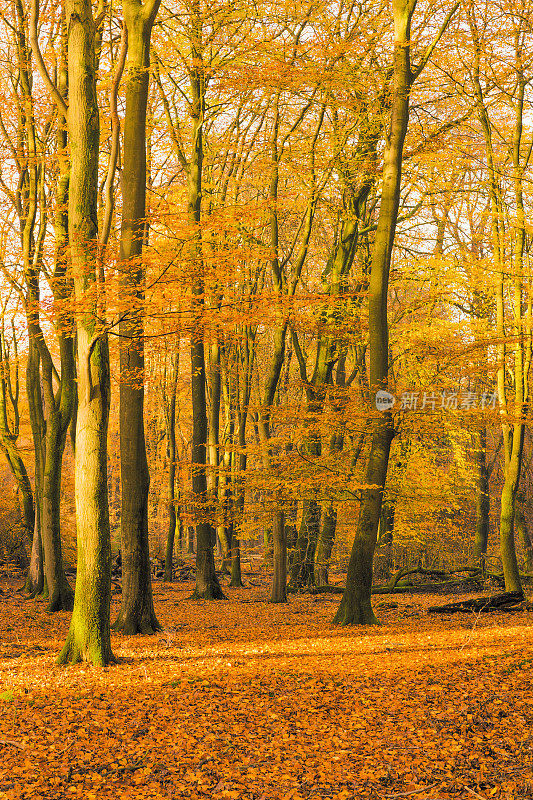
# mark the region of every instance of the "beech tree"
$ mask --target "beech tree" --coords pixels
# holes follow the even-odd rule
[[[144,342],[143,338],[144,272],[142,259],[146,230],[146,120],[149,83],[151,33],[161,0],[153,0],[143,3],[139,0],[124,0],[123,8],[128,47],[126,70],[126,97],[122,183],[122,221],[120,251],[121,288],[130,308],[123,312],[119,328],[120,344],[120,441],[121,487],[122,593],[121,609],[114,628],[128,634],[155,632],[160,629],[153,606],[148,533],[148,504],[149,478],[144,429]]]
[[[386,390],[388,383],[389,359],[387,308],[390,264],[398,214],[402,171],[403,149],[409,118],[409,98],[413,84],[424,68],[451,18],[458,8],[458,3],[450,10],[436,36],[415,67],[411,62],[411,24],[418,0],[393,0],[394,48],[392,71],[390,126],[387,136],[384,156],[380,205],[369,279],[369,386],[372,398],[377,390]],[[372,442],[365,473],[365,489],[349,563],[346,588],[333,622],[339,624],[371,624],[377,622],[371,603],[372,568],[386,478],[391,443],[395,433],[391,411],[379,412],[373,423]]]
[[[74,607],[66,642],[57,663],[74,663],[83,659],[102,666],[114,660],[111,649],[109,620],[111,591],[110,566],[111,555],[107,479],[107,432],[110,396],[108,334],[98,312],[98,288],[102,291],[101,276],[97,268],[98,236],[97,216],[99,141],[99,111],[96,92],[98,45],[97,34],[102,17],[95,21],[90,0],[66,0],[68,103],[51,79],[40,51],[37,36],[39,9],[36,1],[32,4],[31,41],[32,52],[42,79],[57,107],[58,113],[66,119],[71,154],[68,199],[68,235],[74,287],[78,367],[78,408],[76,430],[75,489],[78,557]]]

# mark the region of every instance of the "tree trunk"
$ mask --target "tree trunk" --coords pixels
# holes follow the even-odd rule
[[[396,494],[387,498],[389,499],[382,502],[382,507],[379,528],[379,532],[378,547],[384,548],[384,557],[380,564],[381,569],[378,576],[388,580],[391,576],[393,568],[393,541],[394,525],[396,505]]]
[[[38,348],[30,335],[28,345],[28,354],[26,370],[26,391],[27,395],[34,450],[34,490],[35,518],[29,571],[26,579],[25,588],[31,598],[45,593],[44,563],[41,533],[42,483],[42,476],[44,469],[44,450],[43,446],[44,430],[44,420],[42,410],[42,400],[39,371],[40,360]]]
[[[385,484],[390,448],[393,436],[393,430],[390,418],[384,413],[375,427],[365,478],[365,484],[372,487],[365,490],[365,494],[360,512],[357,529],[349,561],[346,588],[338,610],[334,618],[334,623],[343,625],[350,624],[375,624],[377,621],[372,609],[371,600],[372,574],[373,560],[382,501],[383,488]]]
[[[74,594],[65,575],[62,555],[60,509],[62,461],[70,415],[65,425],[62,426],[57,408],[54,413],[47,415],[46,436],[46,457],[43,477],[42,500],[42,537],[44,553],[44,561],[49,603],[47,609],[51,612],[62,610],[73,610]],[[68,380],[68,375],[62,375],[62,379]]]
[[[278,509],[274,512],[273,519],[273,576],[271,598],[271,603],[283,603],[287,602],[287,550],[285,526],[285,515],[283,511]]]
[[[58,663],[73,663],[83,660],[104,666],[114,660],[110,641],[111,557],[107,479],[107,435],[110,395],[109,358],[107,333],[100,328],[94,295],[96,281],[98,156],[99,152],[99,112],[96,93],[96,53],[95,28],[90,0],[65,0],[65,10],[68,32],[68,78],[69,94],[68,125],[71,150],[71,171],[68,214],[69,238],[77,306],[78,394],[78,410],[76,434],[75,485],[78,555],[74,608],[65,645],[58,658]]]
[[[229,524],[224,523],[224,524],[217,527],[217,536],[220,549],[220,554],[222,558],[221,569],[220,571],[224,574],[229,574],[231,566],[231,548],[230,543],[231,533]]]
[[[187,552],[190,554],[194,554],[195,550],[194,549],[195,531],[194,526],[189,525],[187,531]]]
[[[315,584],[315,574],[314,570],[315,552],[320,526],[320,506],[315,498],[305,498],[303,502],[302,515],[291,573],[291,588],[301,588]]]
[[[411,20],[417,0],[393,0],[393,10],[395,42],[394,46],[390,132],[384,155],[382,192],[369,283],[369,313],[370,389],[372,399],[377,389],[387,389],[389,357],[387,303],[390,264],[399,206],[403,150],[409,115],[409,95],[414,76],[411,70],[409,45]],[[334,620],[335,624],[373,624],[377,621],[372,609],[371,596],[373,557],[376,544],[391,443],[394,433],[391,412],[379,412],[375,419],[371,448],[365,476],[365,489],[349,563],[346,588]]]
[[[490,510],[489,475],[486,459],[486,426],[483,422],[479,432],[478,446],[475,451],[474,458],[476,473],[476,526],[474,542],[474,562],[479,564],[484,571],[488,543]]]
[[[527,574],[533,573],[533,543],[525,515],[523,506],[524,498],[522,493],[520,496],[517,496],[515,507],[515,527],[522,545],[524,553],[524,569]]]
[[[44,561],[41,535],[40,514],[40,506],[38,502],[35,506],[35,521],[29,569],[24,588],[31,598],[43,593],[45,583],[44,576]]]
[[[199,0],[193,0],[191,14],[191,52],[192,64],[189,74],[192,97],[191,110],[192,132],[192,150],[187,172],[188,214],[192,229],[190,252],[191,258],[190,268],[193,275],[192,298],[191,363],[191,385],[193,416],[192,449],[192,490],[195,505],[196,527],[196,586],[193,597],[215,599],[224,598],[215,570],[214,553],[215,534],[211,525],[207,520],[207,489],[206,450],[207,438],[206,373],[204,343],[204,325],[203,316],[205,305],[204,268],[200,228],[203,156],[203,132],[205,105],[205,79],[202,55],[202,19]]]
[[[166,407],[167,449],[169,461],[168,488],[168,504],[169,524],[167,538],[164,579],[167,583],[173,580],[173,557],[177,518],[176,509],[175,477],[176,471],[176,406],[177,384],[179,369],[179,341],[178,343],[178,352],[172,357],[171,389],[170,398]]]
[[[150,480],[146,452],[144,425],[144,270],[142,263],[146,208],[146,121],[150,63],[150,42],[153,23],[159,7],[159,0],[142,3],[138,0],[123,0],[124,21],[127,29],[128,47],[125,118],[124,127],[124,162],[122,180],[123,205],[120,250],[122,270],[122,290],[129,305],[128,314],[122,317],[119,328],[120,340],[120,416],[122,595],[121,610],[112,628],[128,635],[153,633],[161,628],[155,614],[152,594],[148,529],[148,496]]]
[[[324,513],[316,548],[315,559],[315,583],[319,586],[327,585],[329,581],[329,565],[335,536],[337,520],[337,512],[333,503],[329,503]]]
[[[503,486],[501,498],[500,535],[500,547],[506,592],[522,591],[516,553],[514,531],[515,505],[516,487],[517,482],[511,476],[506,478]]]

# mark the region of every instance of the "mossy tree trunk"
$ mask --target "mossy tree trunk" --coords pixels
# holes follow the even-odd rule
[[[510,168],[514,185],[512,221],[508,215],[508,199],[501,196],[501,176],[494,144],[495,130],[481,77],[482,57],[481,41],[483,37],[471,8],[466,6],[467,18],[474,46],[474,55],[471,73],[478,117],[483,132],[488,178],[492,241],[495,280],[495,323],[497,343],[497,367],[496,381],[503,436],[503,462],[504,482],[501,498],[500,529],[500,547],[506,591],[521,591],[521,586],[516,554],[514,532],[516,493],[519,485],[522,462],[525,425],[529,396],[529,372],[532,356],[532,303],[528,288],[529,279],[528,266],[524,264],[526,241],[526,221],[523,192],[523,177],[528,165],[529,151],[523,145],[525,91],[528,81],[524,71],[522,43],[526,22],[520,18],[510,40],[511,53],[509,62],[512,66],[515,88],[512,101],[514,120],[509,139]],[[511,319],[507,321],[509,301],[511,305]]]
[[[122,586],[121,607],[113,628],[128,635],[152,633],[161,629],[153,606],[148,533],[148,496],[150,480],[146,451],[144,419],[144,269],[142,262],[146,220],[146,122],[149,81],[151,31],[161,0],[123,0],[124,22],[127,30],[128,46],[122,187],[123,203],[120,247],[121,287],[128,304],[119,326],[120,344],[120,413],[121,510]]]
[[[411,21],[417,0],[393,0],[394,47],[390,130],[384,156],[382,193],[370,273],[369,302],[370,391],[373,395],[379,388],[386,388],[388,376],[388,333],[387,300],[390,264],[399,206],[403,150],[409,115],[409,95],[414,76],[411,69],[409,44]],[[372,624],[377,621],[371,606],[372,568],[391,444],[394,432],[391,414],[387,411],[375,417],[371,448],[365,474],[365,489],[349,562],[346,587],[338,610],[334,618],[335,624]]]
[[[57,661],[63,664],[84,660],[103,666],[114,660],[110,642],[111,556],[107,480],[107,435],[110,395],[109,358],[106,330],[102,329],[96,307],[95,289],[97,285],[97,210],[99,135],[99,112],[96,93],[96,30],[90,0],[66,0],[65,13],[68,36],[68,72],[69,108],[54,87],[47,84],[61,113],[67,118],[71,157],[68,211],[68,230],[76,304],[78,371],[78,409],[76,434],[75,487],[78,556],[74,608],[66,641]],[[32,46],[38,56],[36,39]]]
[[[506,592],[517,592],[522,590],[516,553],[514,528],[515,522],[516,494],[519,481],[522,456],[524,429],[524,425],[515,425],[512,438],[513,442],[510,448],[510,458],[506,467],[504,483],[501,496],[500,531],[500,547],[505,585]]]

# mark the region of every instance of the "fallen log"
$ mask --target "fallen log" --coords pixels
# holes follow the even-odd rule
[[[472,577],[467,577],[460,580],[451,580],[438,583],[410,584],[397,584],[392,587],[389,585],[373,586],[371,591],[373,595],[399,594],[415,593],[431,593],[436,591],[449,590],[469,585],[464,591],[471,591],[481,585],[477,579]],[[297,588],[287,586],[287,592],[292,593],[317,595],[322,594],[344,594],[345,586],[325,585],[320,586],[312,586]]]
[[[450,613],[473,612],[489,612],[501,609],[509,609],[520,604],[524,600],[524,596],[522,592],[509,592],[501,594],[482,598],[470,599],[463,601],[447,604],[440,606],[432,606],[428,608],[428,613]]]
[[[390,579],[386,585],[389,589],[393,589],[398,585],[403,583],[404,579],[417,574],[430,578],[440,579],[443,585],[454,580],[454,576],[458,576],[464,573],[468,573],[468,577],[463,580],[472,579],[481,575],[481,570],[476,567],[466,567],[448,571],[426,568],[418,566],[415,568],[400,568]]]

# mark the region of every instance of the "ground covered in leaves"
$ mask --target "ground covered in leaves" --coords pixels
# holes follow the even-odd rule
[[[226,590],[228,601],[191,601],[192,584],[154,585],[155,605],[164,631],[155,637],[112,636],[118,664],[103,670],[84,665],[66,668],[53,665],[68,629],[69,613],[46,614],[43,603],[23,599],[13,578],[4,577],[0,584],[0,798],[112,800],[131,798],[213,798],[243,800],[334,798],[440,800],[444,798],[533,798],[533,614],[527,612],[428,616],[425,608],[446,598],[424,595],[376,598],[381,627],[337,629],[331,623],[338,596],[292,596],[286,607],[269,604],[267,584]]]

